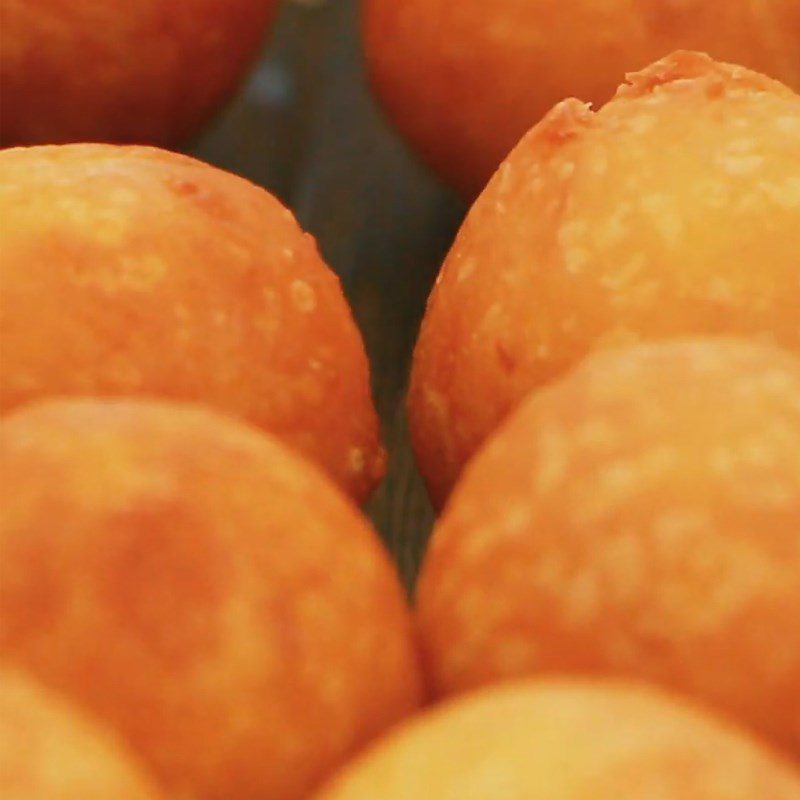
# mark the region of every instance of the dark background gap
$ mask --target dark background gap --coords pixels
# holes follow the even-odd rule
[[[374,393],[390,458],[389,474],[366,509],[392,552],[408,585],[412,582],[434,517],[410,450],[404,405],[410,355],[428,292],[465,210],[461,203],[415,162],[380,114],[369,92],[363,72],[357,0],[286,1],[261,59],[234,101],[193,149],[196,156],[248,178],[272,191],[295,212],[301,225],[315,236],[326,261],[339,274],[361,329],[371,361]]]

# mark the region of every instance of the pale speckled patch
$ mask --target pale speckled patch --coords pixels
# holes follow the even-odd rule
[[[497,543],[497,531],[488,528],[471,530],[469,536],[465,537],[460,553],[466,563],[480,563],[483,558],[494,549]],[[530,512],[526,507],[518,520],[513,518],[505,517],[498,527],[505,531],[512,531],[518,529],[526,529],[530,522]]]
[[[252,257],[251,249],[247,246],[234,241],[229,241],[226,245],[226,252],[233,259],[244,262],[249,261]]]
[[[609,160],[606,152],[602,147],[598,146],[592,149],[588,161],[588,168],[591,174],[597,177],[602,177],[607,173],[609,166]]]
[[[599,469],[594,475],[591,484],[576,488],[573,504],[569,510],[569,517],[576,528],[588,527],[612,515],[616,509],[624,506],[631,497],[637,495],[654,479],[669,472],[680,461],[674,446],[660,445],[643,452],[635,458],[620,458],[611,460]]]
[[[557,171],[558,177],[562,180],[566,180],[573,176],[577,167],[573,161],[563,161],[558,167]]]
[[[653,114],[645,113],[643,114],[637,114],[626,119],[625,124],[628,129],[637,135],[642,135],[652,129],[656,125],[657,117]]]
[[[536,194],[540,194],[544,189],[547,183],[544,177],[540,176],[532,177],[528,184],[531,193]]]
[[[130,188],[123,186],[116,186],[107,190],[105,194],[105,201],[110,206],[138,206],[142,200],[142,195],[138,192]]]
[[[617,427],[604,417],[600,416],[594,418],[588,417],[578,424],[573,430],[573,436],[576,447],[582,451],[595,452],[599,454],[610,451],[620,439],[620,433]]]
[[[457,283],[461,283],[469,279],[474,274],[476,267],[478,261],[474,258],[464,258],[458,267],[456,279]]]
[[[215,309],[211,315],[212,323],[217,327],[225,327],[228,323],[230,318],[229,313],[222,309]]]
[[[608,217],[597,223],[594,232],[594,240],[600,249],[606,249],[621,241],[628,235],[630,228],[629,229],[628,219],[630,212],[630,207],[628,203],[623,203],[616,206],[612,214]]]
[[[74,229],[88,232],[93,243],[104,247],[117,247],[123,243],[131,230],[131,217],[125,207],[130,201],[120,202],[110,195],[103,206],[76,198],[67,197],[57,202],[56,207],[58,215]],[[132,195],[135,201],[136,195],[123,188],[113,190],[124,197]]]
[[[312,286],[304,281],[297,279],[290,284],[290,292],[292,301],[295,307],[302,313],[310,313],[315,310],[317,303],[316,293]]]
[[[660,236],[665,245],[674,246],[681,242],[685,229],[684,215],[669,196],[664,194],[650,194],[640,198],[640,204],[647,215],[651,223]]]
[[[360,474],[364,472],[366,464],[366,457],[363,448],[355,447],[351,447],[348,451],[348,470],[353,474]]]
[[[119,265],[119,283],[122,288],[138,291],[147,291],[162,280],[167,275],[168,265],[163,258],[154,254],[144,254],[139,256],[122,258]]]
[[[601,286],[614,292],[618,292],[630,288],[641,276],[646,266],[646,261],[645,256],[641,253],[635,253],[628,259],[619,263],[616,268],[608,272],[601,276],[600,281]]]
[[[704,508],[689,507],[685,508],[675,507],[662,512],[653,519],[651,526],[653,540],[659,543],[666,553],[685,544],[685,537],[701,536],[709,529],[713,522],[710,512]]]
[[[532,523],[531,507],[525,503],[512,503],[504,509],[502,520],[502,525],[505,531],[514,534],[523,533],[527,533]]]
[[[800,114],[793,116],[779,116],[774,119],[774,125],[780,132],[788,134],[800,136]]]
[[[552,355],[552,346],[545,341],[541,341],[534,347],[533,351],[535,358],[540,361],[545,361]]]
[[[448,430],[450,416],[448,403],[442,394],[429,386],[425,386],[423,390],[424,403],[432,413],[440,430]]]
[[[563,431],[555,427],[543,429],[536,444],[537,457],[534,484],[537,492],[545,494],[560,486],[567,472],[569,464],[569,442]]]
[[[762,181],[757,184],[758,190],[767,197],[770,202],[779,207],[788,210],[793,210],[800,209],[800,176],[787,176],[781,179],[770,182]]]
[[[742,138],[731,141],[726,148],[729,154],[738,154],[743,155],[748,154],[757,149],[759,145],[759,141],[753,138]]]
[[[722,628],[750,603],[752,597],[763,594],[763,586],[773,585],[776,578],[774,566],[755,544],[732,539],[722,555],[718,549],[708,549],[698,545],[698,538],[691,536],[686,540],[678,542],[661,538],[659,542],[666,553],[675,552],[675,547],[680,546],[689,560],[690,573],[696,577],[693,581],[663,578],[650,606],[642,611],[637,621],[640,628],[665,638],[680,637],[684,639]]]
[[[748,504],[756,508],[769,509],[776,511],[787,511],[797,506],[800,499],[797,486],[792,483],[776,481],[758,481],[748,480],[742,482],[741,491],[743,500]]]
[[[577,274],[583,271],[591,259],[591,251],[584,243],[588,233],[589,227],[588,223],[582,220],[575,220],[562,224],[557,235],[563,258],[564,268],[569,274]]]
[[[81,269],[73,272],[73,280],[77,285],[94,286],[110,294],[122,291],[147,292],[163,280],[168,271],[168,263],[158,255],[145,253],[144,254],[123,256],[114,262],[96,269]]]
[[[731,177],[750,176],[756,173],[765,164],[765,157],[757,154],[744,154],[737,152],[728,151],[717,155],[714,160],[716,165]]]
[[[512,166],[509,161],[505,161],[500,166],[494,179],[493,188],[495,200],[495,209],[500,214],[505,213],[507,209],[506,198],[511,185],[511,176]]]
[[[708,299],[721,305],[734,306],[739,302],[738,291],[733,281],[721,275],[716,275],[711,278],[707,284],[705,294]]]

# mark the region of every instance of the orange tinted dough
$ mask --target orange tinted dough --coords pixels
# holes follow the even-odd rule
[[[0,658],[25,668],[116,730],[175,796],[219,800],[237,797],[298,800],[357,748],[416,707],[420,699],[420,674],[403,590],[381,542],[354,507],[317,471],[265,434],[199,407],[124,401],[63,400],[32,404],[0,423],[0,621]]]
[[[367,63],[374,90],[391,120],[424,161],[468,198],[476,196],[514,145],[555,104],[567,97],[577,97],[598,106],[610,99],[623,74],[640,68],[679,48],[709,52],[715,58],[759,70],[800,90],[800,4],[795,0],[725,0],[724,4],[699,0],[433,0],[363,0]]]
[[[422,568],[417,600],[428,668],[438,694],[448,694],[514,676],[553,672],[620,675],[645,679],[686,693],[728,714],[800,757],[800,361],[794,355],[744,341],[720,339],[653,344],[596,355],[558,383],[530,397],[470,463],[434,533]]]
[[[2,666],[0,670],[0,795],[6,800],[145,800],[159,800],[162,796],[131,755],[105,730],[62,699],[20,672]]]
[[[468,457],[530,390],[551,381],[593,349],[682,334],[729,333],[768,335],[789,348],[800,349],[800,97],[765,77],[694,54],[678,53],[631,77],[614,100],[595,113],[576,100],[560,104],[524,138],[474,205],[446,261],[432,295],[416,349],[409,402],[415,449],[436,503],[443,502]]]
[[[363,345],[338,280],[321,258],[312,237],[301,230],[291,213],[267,192],[238,177],[184,156],[148,148],[98,145],[71,145],[0,151],[0,412],[34,399],[61,394],[142,395],[203,402],[265,428],[324,468],[351,496],[364,500],[383,473],[384,463]]]
[[[517,800],[642,800],[650,797],[662,800],[799,800],[800,775],[745,733],[684,702],[650,688],[615,682],[575,682],[554,679],[540,682],[521,682],[485,690],[440,706],[402,725],[342,772],[316,800]]]
[[[196,133],[230,96],[257,55],[278,3],[274,0],[38,0],[4,0],[0,5],[0,87],[4,99],[0,122],[0,141],[5,145],[98,141],[177,145]]]

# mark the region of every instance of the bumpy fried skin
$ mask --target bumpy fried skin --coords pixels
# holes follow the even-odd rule
[[[244,797],[298,800],[358,747],[419,705],[420,670],[404,593],[386,552],[359,513],[318,471],[263,433],[199,407],[127,401],[53,400],[27,406],[0,423],[0,480],[4,499],[0,517],[0,658],[26,669],[73,700],[117,732],[174,795],[210,800]]]
[[[101,145],[69,145],[8,150],[0,153],[0,333],[2,352],[0,375],[0,412],[35,399],[55,395],[141,395],[202,402],[243,418],[271,432],[321,466],[353,497],[363,501],[383,474],[385,459],[369,387],[369,369],[361,339],[336,276],[324,263],[311,236],[302,232],[291,213],[268,193],[242,179],[189,158],[157,149]]]
[[[448,694],[514,676],[558,672],[620,675],[645,679],[684,692],[733,717],[800,756],[800,452],[800,359],[777,349],[738,340],[714,339],[652,344],[595,355],[557,384],[530,397],[487,444],[468,467],[434,533],[419,582],[418,609],[427,663],[438,694]]]
[[[409,402],[414,446],[435,502],[441,506],[464,464],[484,440],[529,391],[551,381],[591,351],[608,346],[679,335],[732,333],[770,336],[789,348],[800,349],[797,230],[800,226],[800,98],[780,84],[738,67],[716,63],[701,54],[678,53],[632,76],[613,101],[595,113],[575,99],[558,105],[513,151],[473,207],[447,259],[431,297],[415,353]]]
[[[555,104],[567,97],[577,97],[598,106],[610,100],[621,76],[680,48],[709,52],[714,59],[741,64],[769,75],[800,90],[800,5],[794,0],[726,0],[724,7],[702,0],[519,0],[364,0],[364,22],[367,62],[375,92],[391,119],[422,159],[467,197],[474,199],[518,140]]]
[[[278,3],[274,0],[106,0],[4,0],[0,6],[0,83],[4,108],[0,117],[0,142],[5,145],[44,144],[89,141],[178,145],[197,132],[231,95],[258,52]]]

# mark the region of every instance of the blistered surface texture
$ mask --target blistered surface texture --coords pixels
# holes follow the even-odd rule
[[[768,337],[800,350],[800,245],[800,98],[779,84],[740,68],[716,63],[698,54],[678,53],[630,77],[615,99],[596,113],[577,101],[563,102],[523,139],[473,206],[444,265],[430,300],[415,354],[410,397],[412,433],[420,464],[436,502],[441,505],[467,459],[503,418],[531,390],[548,382],[593,350],[648,339],[703,333],[736,333]]]
[[[6,411],[32,399],[59,394],[142,395],[203,402],[265,428],[323,467],[353,497],[364,500],[384,472],[384,457],[369,388],[369,371],[362,342],[337,278],[325,265],[311,236],[302,232],[291,213],[267,192],[242,179],[183,156],[149,148],[75,145],[6,150],[0,154],[0,337],[3,341],[0,410]]]
[[[242,797],[296,800],[362,744],[415,707],[420,699],[420,675],[404,593],[378,538],[353,506],[315,469],[260,432],[200,408],[121,401],[46,401],[9,416],[0,427],[0,484],[3,494],[0,534],[0,657],[29,670],[117,730],[175,796],[212,800]]]
[[[690,694],[738,719],[796,754],[800,754],[800,435],[800,360],[775,349],[738,340],[672,342],[595,355],[562,381],[527,400],[470,464],[435,531],[420,577],[418,607],[428,667],[440,695],[513,676],[557,672],[622,675],[646,679]]]

